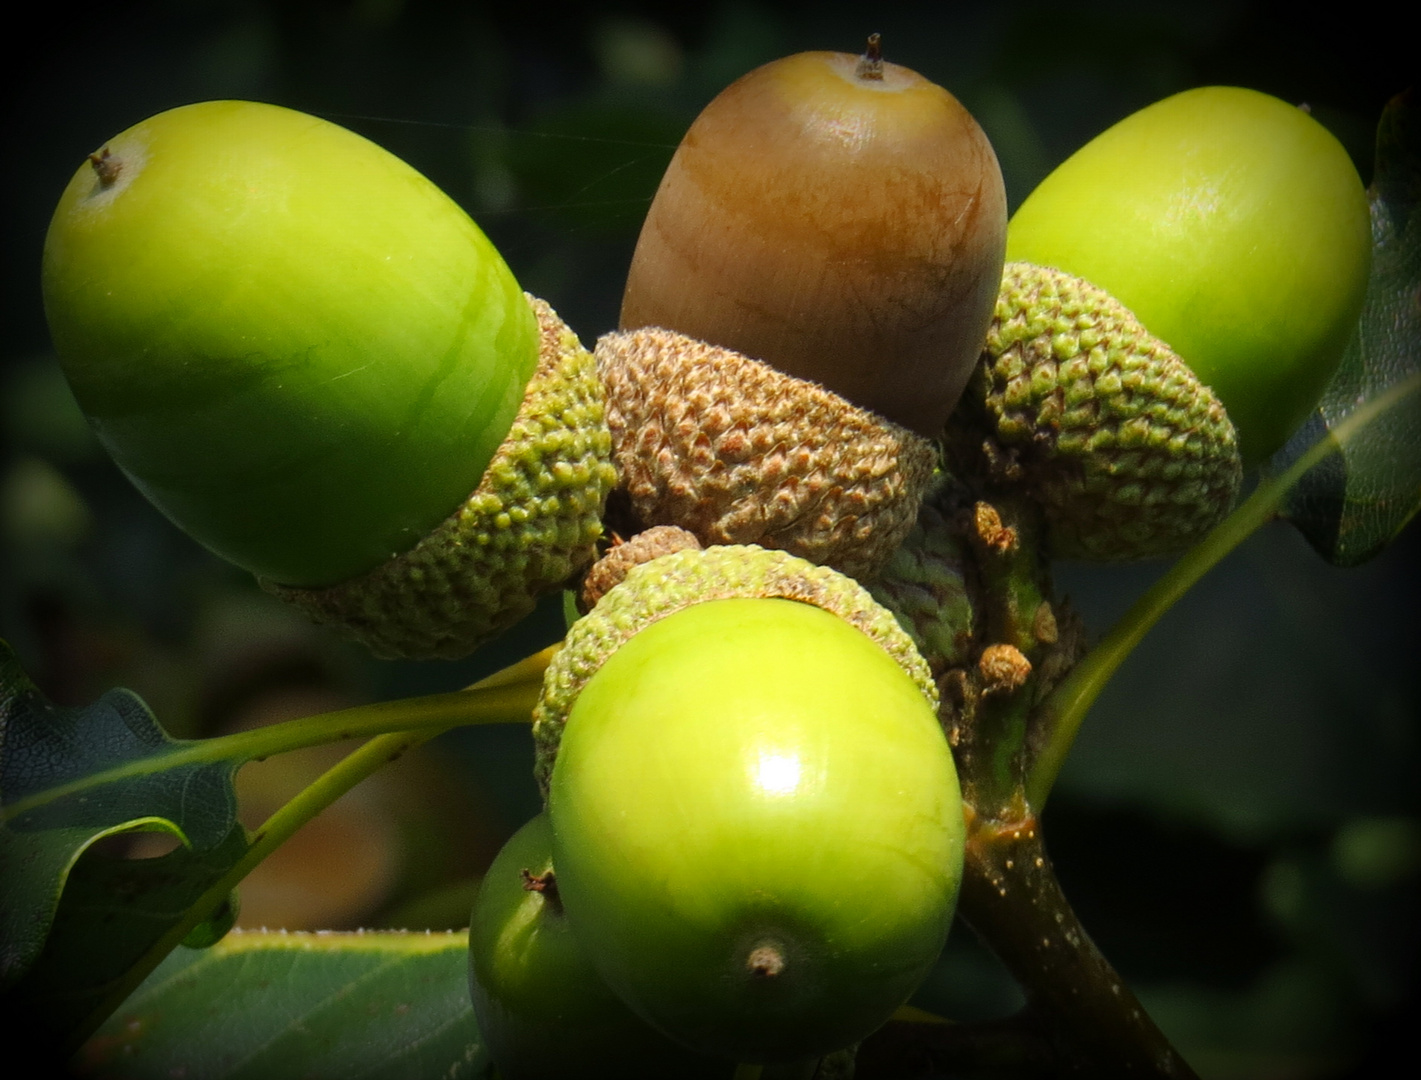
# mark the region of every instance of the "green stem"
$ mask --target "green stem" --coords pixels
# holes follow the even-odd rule
[[[215,912],[235,886],[303,825],[366,777],[411,749],[441,733],[443,729],[388,733],[372,739],[340,761],[267,819],[251,837],[247,852],[203,893],[178,922],[156,941],[120,979],[73,1034],[68,1052],[72,1053],[99,1027],[196,926]]]
[[[255,830],[245,853],[190,906],[187,912],[126,971],[70,1037],[66,1054],[74,1053],[201,921],[211,916],[243,878],[310,820],[376,770],[449,729],[471,722],[466,717],[436,726],[382,733],[334,764]],[[498,692],[512,692],[515,699],[522,699],[531,690],[536,703],[537,681],[557,650],[556,644],[495,673],[456,695],[434,695],[438,698],[488,698]],[[481,718],[472,722],[492,723],[497,720]],[[323,720],[343,713],[327,713]]]
[[[1174,1049],[1088,935],[1064,895],[1047,854],[1037,820],[1028,813],[1014,821],[972,822],[966,847],[958,913],[998,957],[1026,992],[1028,1005],[1021,1019],[1032,1027],[1056,1060],[1047,1075],[1072,1075],[1106,1080],[1153,1077],[1163,1080],[1198,1080],[1193,1072]]]
[[[970,535],[985,596],[988,640],[1012,645],[1033,660],[1041,648],[1034,631],[1036,613],[1049,594],[1048,565],[1041,552],[1040,539],[1042,528],[1039,509],[1024,497],[997,493],[990,502],[978,501],[976,526]],[[995,548],[983,534],[982,515],[986,512],[998,528],[1009,529],[1014,538],[1008,545]]]
[[[760,1080],[763,1070],[763,1066],[758,1064],[742,1063],[737,1065],[732,1080]]]
[[[980,757],[962,779],[964,800],[979,814],[993,818],[1001,816],[1015,802],[1020,800],[1025,760],[1024,752],[1030,711],[1029,695],[1024,687],[1014,693],[992,695],[981,701],[977,707],[975,736],[981,746]]]
[[[528,722],[540,691],[542,674],[558,646],[553,645],[461,691],[359,706],[209,739],[175,741],[171,748],[32,794],[6,805],[0,813],[0,823],[8,822],[33,809],[84,790],[185,765],[210,764],[229,761],[240,764],[307,747],[389,733],[485,724]]]
[[[1030,673],[1041,660],[1044,644],[1036,635],[1037,614],[1050,592],[1048,566],[1039,546],[1042,529],[1039,509],[1023,496],[997,492],[977,501],[967,536],[972,548],[981,589],[980,607],[985,618],[985,638],[992,645],[982,653],[981,664],[993,648],[1008,648],[1026,669],[1025,681],[1014,686],[990,685],[987,673],[980,665],[969,675],[975,690],[969,716],[960,724],[955,756],[965,799],[980,814],[996,817],[1018,800],[1024,779],[1032,690]]]
[[[1263,480],[1252,495],[1153,584],[1071,673],[1038,708],[1039,723],[1052,733],[1033,765],[1027,781],[1028,803],[1037,814],[1042,810],[1086,714],[1114,672],[1167,610],[1210,570],[1257,529],[1274,518],[1291,488],[1310,470],[1333,453],[1340,451],[1363,427],[1421,388],[1421,373],[1417,373],[1356,408],[1279,475]]]

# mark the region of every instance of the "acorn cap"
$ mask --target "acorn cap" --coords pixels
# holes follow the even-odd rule
[[[637,534],[625,541],[614,540],[613,545],[593,564],[584,577],[578,594],[578,605],[584,614],[592,610],[604,595],[621,582],[634,567],[675,551],[687,549],[698,549],[703,547],[692,533],[677,526],[655,526]]]
[[[1166,344],[1150,334],[1127,309],[1103,290],[1073,275],[1027,263],[1009,263],[1006,269],[982,359],[946,432],[952,467],[966,475],[1024,483],[1044,509],[1054,556],[1119,562],[1168,555],[1190,546],[1222,519],[1233,505],[1242,477],[1235,431],[1220,401]]]
[[[949,669],[966,665],[974,652],[976,626],[973,601],[964,568],[969,565],[961,541],[947,517],[930,496],[923,504],[914,527],[869,587],[872,596],[895,616],[901,626],[907,631],[937,678]]]
[[[673,524],[691,531],[705,545],[752,544],[781,549],[856,577],[869,576],[887,559],[911,527],[936,465],[936,449],[927,440],[811,382],[786,375],[757,360],[662,328],[607,334],[597,344],[598,367],[604,385],[617,467],[637,518],[642,525]]]
[[[642,629],[683,609],[705,601],[740,598],[787,599],[814,605],[849,622],[888,652],[909,675],[935,709],[938,703],[937,689],[928,666],[894,616],[855,581],[827,567],[818,566],[784,552],[748,545],[679,550],[633,567],[619,584],[604,595],[590,614],[574,623],[546,672],[542,694],[534,711],[533,730],[537,759],[534,772],[545,798],[563,728],[579,693],[606,660]]]
[[[260,579],[264,589],[296,605],[317,622],[330,625],[357,639],[382,658],[460,658],[531,612],[539,595],[557,588],[594,559],[604,503],[616,480],[601,391],[593,358],[547,303],[525,294],[538,319],[541,356],[515,419],[474,493],[418,544],[366,574],[331,587],[306,590]]]

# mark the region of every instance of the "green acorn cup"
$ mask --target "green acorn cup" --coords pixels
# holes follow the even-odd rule
[[[931,492],[920,510],[916,524],[869,588],[876,601],[892,612],[910,636],[929,665],[935,680],[951,669],[967,666],[977,652],[980,629],[972,579],[975,571],[963,542]]]
[[[678,550],[633,566],[572,629],[549,670],[535,718],[539,778],[545,787],[559,895],[574,935],[602,978],[644,1021],[697,1052],[743,1062],[794,1061],[840,1051],[879,1027],[910,995],[934,963],[950,925],[960,879],[965,824],[953,760],[935,713],[937,694],[928,667],[892,616],[850,578],[787,554],[748,545]]]
[[[1024,263],[1008,263],[982,361],[948,429],[949,455],[957,471],[1001,483],[1026,485],[1044,511],[1053,556],[1120,562],[1167,555],[1187,547],[1216,524],[1234,504],[1242,473],[1234,429],[1222,405],[1177,356],[1104,291],[1064,273]]]
[[[1334,370],[1360,310],[1371,255],[1366,195],[1346,152],[1306,111],[1248,89],[1209,87],[1174,95],[1127,118],[1082,148],[1047,178],[1013,216],[1008,229],[1007,266],[983,361],[948,430],[958,471],[1012,482],[1014,469],[1046,507],[1053,552],[1064,557],[1121,560],[1174,554],[1196,541],[1226,514],[1235,499],[1243,467],[1267,459],[1312,409]]]
[[[407,164],[344,128],[295,111],[252,102],[215,101],[169,110],[118,134],[81,166],[61,198],[46,239],[43,274],[46,311],[57,352],[80,405],[119,466],[168,517],[214,552],[254,573],[266,587],[388,657],[458,657],[529,612],[540,592],[556,588],[592,559],[605,497],[615,480],[600,388],[591,357],[547,306],[523,294],[496,250],[456,204]]]

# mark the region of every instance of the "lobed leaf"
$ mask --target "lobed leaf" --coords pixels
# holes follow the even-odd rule
[[[229,930],[236,916],[232,898],[220,899],[256,863],[334,799],[407,748],[459,724],[527,722],[553,649],[546,649],[503,669],[467,690],[348,709],[209,740],[171,740],[137,696],[116,690],[84,709],[58,707],[44,699],[0,641],[0,946],[4,980],[0,985],[0,1025],[29,1037],[38,1048],[78,1045],[179,940],[190,945],[210,945]],[[374,735],[249,835],[237,820],[233,774],[242,763],[274,753]],[[97,840],[115,833],[145,829],[167,832],[183,846],[160,859],[113,860],[91,849]]]
[[[180,1076],[219,1080],[283,1080],[317,1076],[372,1080],[418,1077],[468,1078],[487,1074],[488,1058],[473,1015],[467,984],[467,933],[402,932],[304,933],[235,931],[208,950],[175,949],[82,1049],[77,1060],[79,1074],[111,1080]]]
[[[26,676],[9,646],[0,640],[0,856],[0,987],[11,987],[37,959],[52,924],[64,886],[82,853],[101,837],[131,830],[169,831],[190,853],[205,854],[228,844],[236,821],[236,799],[232,781],[239,759],[169,765],[165,758],[184,744],[167,736],[143,701],[127,690],[111,690],[87,708],[60,707],[49,702]],[[171,876],[171,863],[161,872]]]
[[[1373,239],[1373,260],[1366,298],[1358,327],[1316,413],[1280,454],[1279,472],[1320,438],[1327,438],[1359,406],[1421,371],[1421,121],[1412,92],[1395,97],[1383,113],[1377,132],[1376,175],[1369,191]],[[1281,515],[1293,522],[1321,555],[1334,565],[1351,566],[1368,560],[1392,540],[1421,507],[1421,405],[1413,396],[1362,428],[1292,488]]]
[[[118,977],[185,914],[188,907],[245,852],[248,838],[237,820],[233,775],[241,759],[178,762],[173,756],[186,745],[169,737],[140,698],[124,689],[111,691],[86,708],[61,707],[49,702],[26,676],[10,648],[0,640],[0,988],[6,1021],[56,1041],[79,1023]],[[162,858],[136,860],[113,859],[85,852],[104,836],[143,830],[168,832],[183,846]]]
[[[240,859],[248,848],[247,834],[240,824],[234,824],[225,841],[205,853],[183,847],[156,859],[122,859],[89,852],[71,870],[49,934],[37,961],[0,999],[6,1025],[25,1032],[36,1047],[59,1047],[82,1035],[93,1024],[92,1015],[159,938],[185,916],[210,885]]]

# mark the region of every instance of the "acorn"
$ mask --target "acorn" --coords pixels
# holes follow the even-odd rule
[[[677,526],[656,526],[638,533],[626,540],[614,537],[613,542],[604,555],[597,560],[582,579],[577,599],[579,609],[585,614],[593,609],[603,596],[622,581],[633,567],[678,550],[702,548],[694,534]]]
[[[729,1080],[732,1067],[684,1049],[649,1027],[627,1008],[601,980],[567,922],[552,862],[552,833],[547,814],[538,814],[507,841],[482,880],[470,919],[470,990],[479,1030],[503,1080],[534,1080],[570,1077],[674,1076],[707,1080]]]
[[[597,344],[619,464],[639,521],[688,527],[707,543],[756,543],[778,547],[856,574],[880,564],[906,533],[931,474],[932,445],[978,358],[1000,277],[1005,236],[1005,195],[997,159],[980,127],[949,92],[907,69],[881,60],[875,36],[866,55],[807,52],[766,64],[739,79],[711,102],[687,131],[662,181],[637,242],[622,306],[620,331]]]
[[[951,920],[960,880],[964,822],[954,763],[936,717],[936,689],[927,666],[895,619],[850,578],[781,552],[748,545],[679,550],[635,566],[573,628],[549,670],[535,719],[540,779],[546,788],[559,895],[572,929],[603,980],[646,1022],[692,1050],[746,1063],[808,1059],[841,1049],[875,1030],[905,1001],[935,962]]]
[[[242,101],[214,101],[168,110],[115,136],[78,169],[59,202],[46,239],[43,269],[44,302],[56,350],[79,403],[116,462],[159,509],[210,550],[252,572],[272,591],[388,656],[460,657],[531,610],[538,594],[557,587],[593,558],[603,502],[615,479],[595,363],[551,309],[523,293],[497,251],[457,205],[414,169],[374,144],[328,121],[274,106]]]
[[[1351,160],[1338,141],[1303,109],[1250,89],[1210,86],[1173,95],[1126,118],[1079,150],[1042,182],[1012,217],[1006,257],[1074,275],[1108,294],[1181,359],[1220,400],[1236,428],[1244,464],[1260,463],[1279,448],[1312,410],[1335,370],[1361,311],[1370,266],[1371,238],[1367,197]]]

